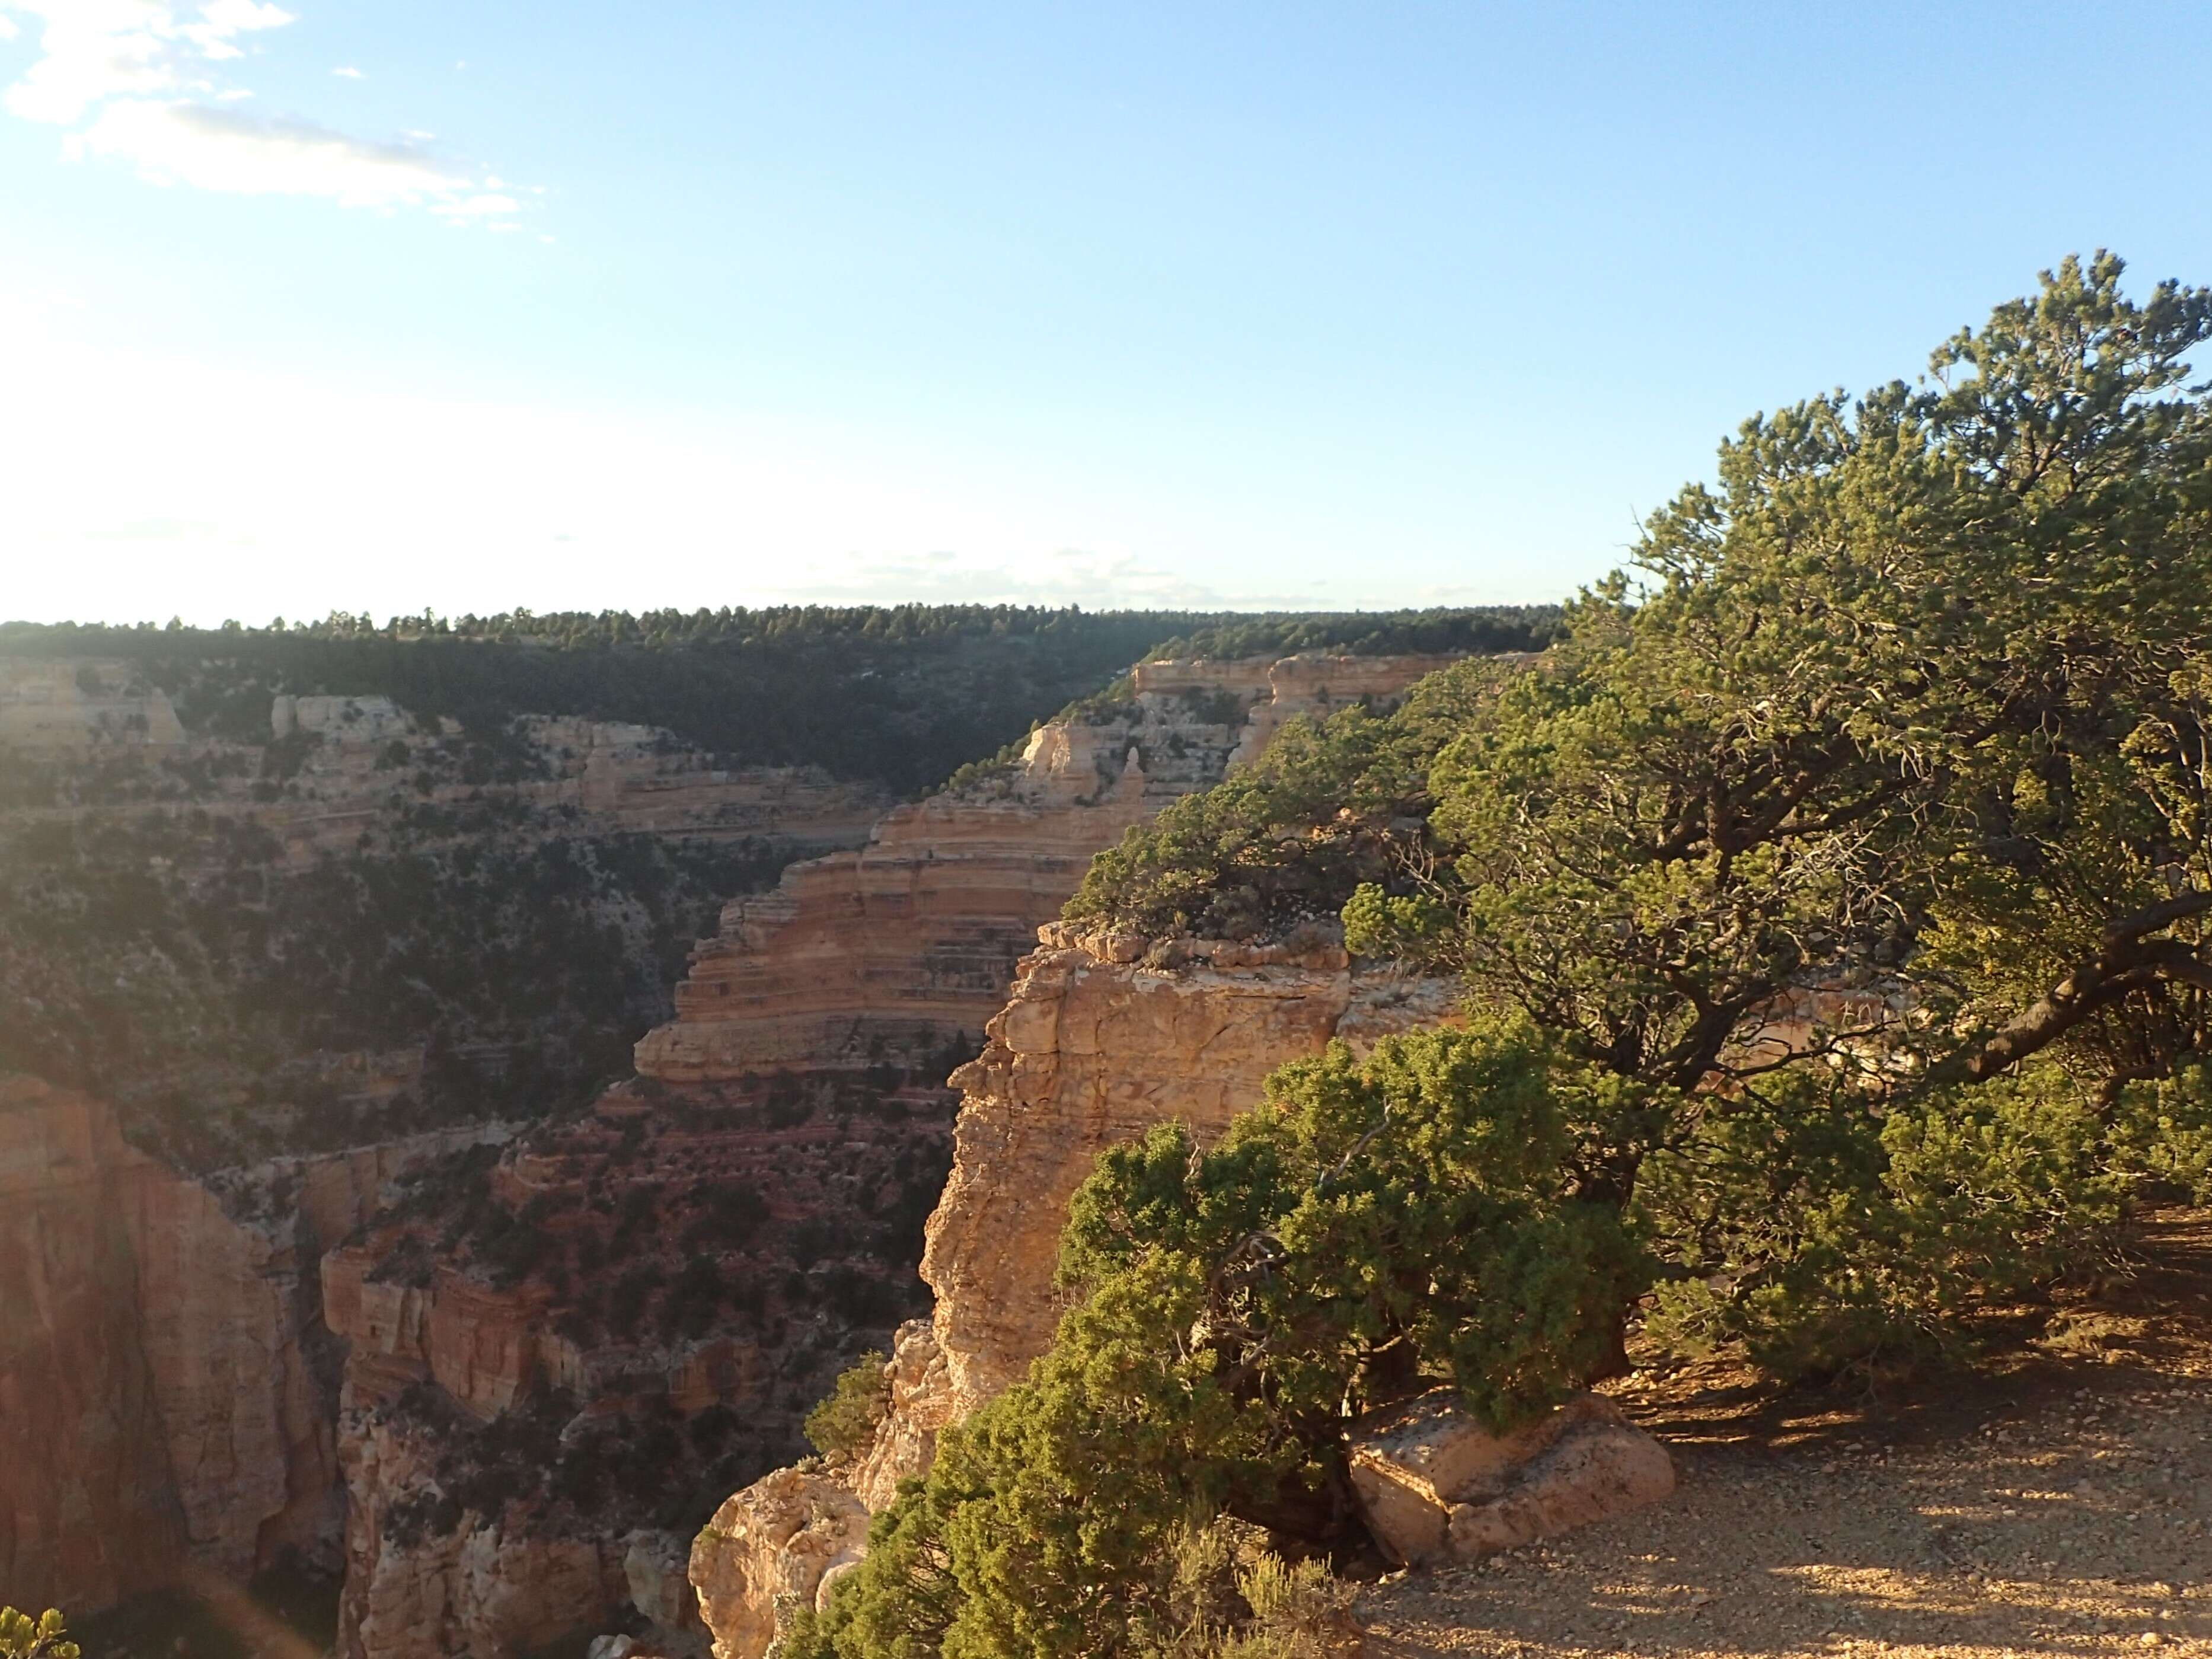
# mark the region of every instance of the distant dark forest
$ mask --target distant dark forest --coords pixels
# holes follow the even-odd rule
[[[1519,649],[1547,642],[1558,625],[1555,607],[1271,616],[1171,611],[1086,612],[1078,608],[902,605],[544,615],[374,619],[340,612],[318,623],[203,629],[181,627],[0,623],[0,653],[125,659],[171,697],[189,731],[265,742],[269,698],[276,693],[387,696],[416,715],[454,718],[477,742],[496,743],[518,714],[562,714],[656,726],[734,764],[817,764],[836,776],[878,781],[904,793],[927,788],[1024,732],[1039,715],[1095,690],[1133,661],[1158,651],[1244,655],[1328,647],[1360,652]]]

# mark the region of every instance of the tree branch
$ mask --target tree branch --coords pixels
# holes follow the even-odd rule
[[[2212,971],[2184,941],[2145,938],[2178,921],[2212,911],[2212,890],[2185,893],[2108,922],[2100,933],[2100,948],[2090,959],[2075,966],[2057,985],[1991,1036],[1951,1055],[1930,1068],[1926,1079],[1930,1085],[1984,1081],[2013,1066],[2067,1033],[2091,1014],[2136,988],[2161,977],[2212,989]]]

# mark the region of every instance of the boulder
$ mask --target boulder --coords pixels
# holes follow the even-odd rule
[[[793,1468],[776,1471],[726,1500],[694,1542],[689,1570],[702,1616],[712,1634],[714,1659],[759,1659],[780,1633],[786,1608],[814,1605],[820,1584],[834,1568],[859,1559],[865,1548],[869,1516],[857,1497],[837,1482],[814,1470]]]
[[[1476,1559],[1641,1508],[1671,1493],[1675,1483],[1671,1459],[1658,1441],[1629,1423],[1610,1400],[1582,1394],[1547,1415],[1502,1436],[1486,1430],[1463,1408],[1457,1391],[1447,1387],[1372,1415],[1353,1433],[1351,1475],[1363,1517],[1380,1546],[1401,1564]]]

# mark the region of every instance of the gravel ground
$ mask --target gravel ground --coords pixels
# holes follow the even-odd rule
[[[1968,1373],[1883,1400],[1763,1393],[1751,1377],[1712,1368],[1630,1380],[1616,1397],[1674,1451],[1680,1486],[1656,1509],[1472,1566],[1394,1575],[1364,1591],[1357,1607],[1370,1659],[1420,1659],[1424,1656],[1923,1654],[2058,1656],[2123,1652],[2212,1656],[2212,1216],[2166,1216],[2147,1241],[2151,1268],[2124,1291],[2063,1322],[2057,1336]]]

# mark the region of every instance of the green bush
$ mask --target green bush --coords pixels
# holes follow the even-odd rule
[[[890,1388],[885,1356],[882,1352],[870,1350],[838,1376],[832,1393],[808,1413],[802,1426],[807,1439],[823,1455],[836,1462],[857,1458],[872,1444],[877,1429],[890,1407]]]
[[[2212,1195],[2212,1094],[2198,1066],[2157,1083],[2132,1084],[2108,1106],[2053,1064],[2041,1064],[1978,1088],[1936,1090],[1887,1110],[1856,1090],[1807,1076],[1711,1119],[1680,1147],[1652,1159],[1638,1196],[1644,1230],[1666,1241],[1670,1267],[1649,1328],[1661,1341],[1688,1352],[1737,1340],[1760,1364],[1789,1377],[1963,1356],[1992,1321],[2069,1282],[2085,1285],[2126,1267],[2129,1218],[2145,1197]]]
[[[1316,1542],[1338,1538],[1352,1513],[1342,1438],[1346,1415],[1449,1380],[1489,1422],[1521,1421],[1611,1362],[1622,1311],[1642,1287],[1644,1260],[1616,1213],[1575,1196],[1574,1146],[1592,1123],[1625,1109],[1613,1082],[1565,1061],[1526,1024],[1389,1038],[1364,1062],[1340,1048],[1277,1074],[1266,1104],[1238,1117],[1218,1147],[1200,1154],[1179,1125],[1109,1153],[1077,1196],[1062,1246],[1061,1278],[1076,1298],[1052,1349],[1017,1386],[941,1439],[935,1466],[877,1521],[868,1559],[786,1652],[866,1659],[941,1651],[951,1659],[996,1656],[1137,1654],[1194,1640],[1178,1599],[1178,1540],[1224,1514]]]

